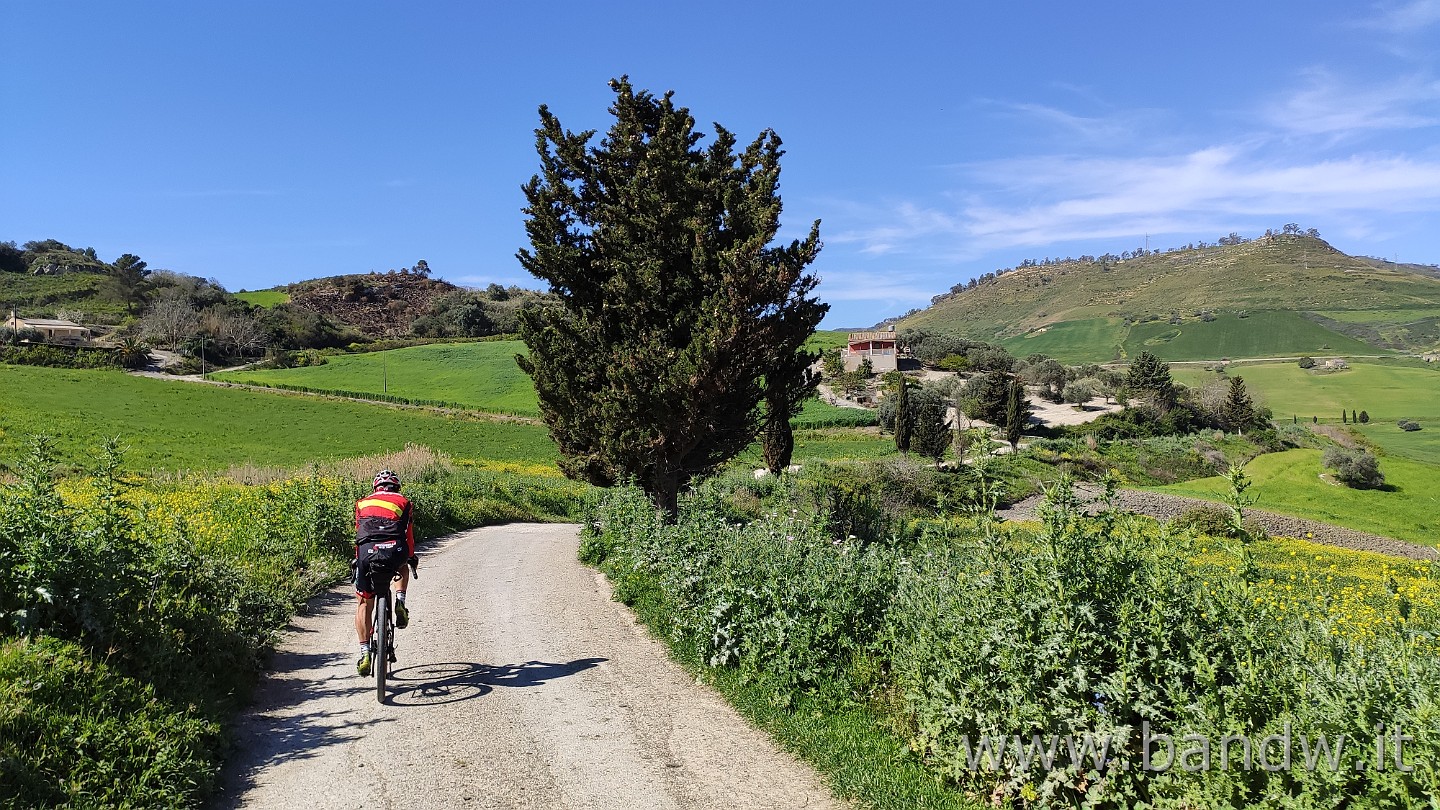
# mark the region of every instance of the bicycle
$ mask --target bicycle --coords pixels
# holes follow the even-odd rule
[[[390,582],[399,581],[400,577],[397,572],[385,585],[382,592],[377,592],[373,598],[372,615],[372,632],[369,644],[369,652],[376,684],[376,701],[384,705],[386,699],[386,683],[390,663],[395,663],[393,593],[390,587]],[[418,580],[418,564],[413,561],[409,563],[412,576]]]

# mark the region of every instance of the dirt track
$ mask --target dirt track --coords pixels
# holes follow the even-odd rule
[[[219,808],[468,808],[840,808],[815,773],[779,750],[709,689],[696,684],[610,595],[603,577],[576,562],[577,532],[575,526],[518,524],[460,533],[429,550],[409,596],[415,618],[397,637],[398,661],[389,705],[376,703],[372,680],[356,676],[352,593],[343,587],[315,601],[309,613],[296,619],[257,694],[257,706],[241,721]]]
[[[1264,528],[1271,535],[1307,539],[1316,543],[1421,560],[1440,560],[1440,550],[1388,537],[1369,534],[1316,521],[1254,509],[1246,510],[1247,518]],[[1172,520],[1187,511],[1199,507],[1217,507],[1216,503],[1193,498],[1139,490],[1121,490],[1117,492],[1116,505],[1119,509],[1149,516],[1164,521]],[[996,513],[1006,520],[1035,520],[1042,496],[1032,496]],[[1098,497],[1099,490],[1091,486],[1077,487],[1077,492],[1083,499],[1092,500]]]

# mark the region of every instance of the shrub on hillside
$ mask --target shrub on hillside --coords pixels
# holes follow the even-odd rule
[[[1299,359],[1298,366],[1302,369],[1311,369],[1317,364],[1313,357],[1306,356]]]
[[[1417,431],[1421,429],[1421,425],[1416,421],[1408,419],[1398,420],[1397,425],[1401,430],[1409,432]]]
[[[1384,483],[1384,476],[1374,455],[1362,449],[1352,449],[1340,447],[1330,447],[1324,453],[1322,459],[1323,466],[1334,470],[1336,479],[1353,488],[1364,489],[1380,488]]]
[[[937,366],[942,370],[956,372],[961,372],[969,369],[969,360],[965,355],[957,354],[949,354],[939,360]]]
[[[1193,531],[1197,533],[1214,537],[1236,537],[1236,532],[1232,523],[1230,510],[1217,505],[1203,505],[1186,510],[1171,522],[1176,528]]]
[[[1062,430],[1069,435],[1094,435],[1100,439],[1113,440],[1185,435],[1205,425],[1187,403],[1180,403],[1163,412],[1150,406],[1131,407],[1122,411],[1106,413],[1096,419],[1081,425],[1065,426]]]

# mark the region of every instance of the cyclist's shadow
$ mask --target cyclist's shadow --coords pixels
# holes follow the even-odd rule
[[[608,660],[604,658],[585,658],[566,663],[551,663],[535,661],[512,665],[491,665],[466,662],[453,662],[417,665],[394,670],[389,674],[394,691],[388,701],[394,705],[436,705],[478,698],[498,687],[517,688],[540,686],[551,680],[576,674]]]

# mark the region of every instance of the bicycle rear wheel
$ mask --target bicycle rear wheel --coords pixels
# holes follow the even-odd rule
[[[383,704],[386,700],[386,681],[389,667],[390,625],[390,596],[377,594],[375,598],[376,602],[373,636],[372,662],[376,681],[376,700]]]

